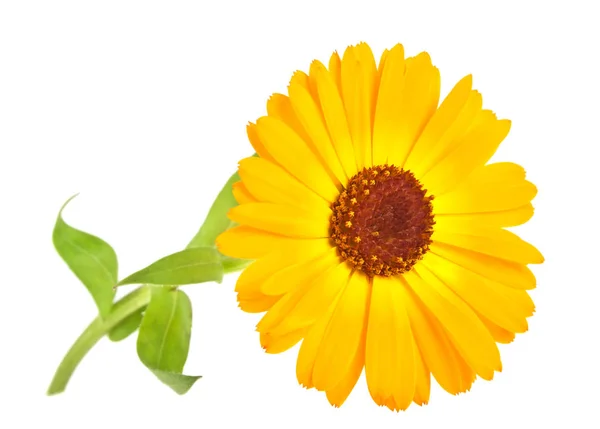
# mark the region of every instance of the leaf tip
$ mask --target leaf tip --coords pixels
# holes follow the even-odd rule
[[[81,193],[77,192],[65,201],[65,202],[60,209],[59,213],[59,217],[61,217],[63,211],[68,204],[80,194]]]
[[[131,280],[130,280],[132,277],[132,275],[129,276],[119,281],[113,286],[113,290],[115,290],[115,291],[120,287],[125,285],[132,284]]]
[[[52,383],[46,392],[46,395],[49,396],[55,396],[64,392],[65,388],[64,386],[59,387],[54,385],[54,379]]]

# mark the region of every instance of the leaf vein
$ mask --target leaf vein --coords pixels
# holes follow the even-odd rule
[[[179,297],[179,293],[177,291],[173,291],[174,295],[173,303],[170,315],[164,331],[162,340],[159,348],[157,364],[156,365],[156,369],[161,369],[160,366],[163,356],[163,352],[167,337],[176,312],[177,305],[177,301]]]

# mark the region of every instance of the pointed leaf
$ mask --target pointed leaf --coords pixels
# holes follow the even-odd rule
[[[188,355],[192,320],[192,307],[189,299],[183,291],[164,287],[153,287],[150,302],[145,312],[140,327],[137,342],[137,349],[138,355],[143,364],[147,367],[164,383],[180,394],[184,394],[199,377],[181,375]]]
[[[139,327],[141,323],[143,317],[143,313],[144,309],[143,308],[138,311],[132,314],[123,320],[108,333],[109,340],[116,342],[121,341],[125,339],[135,332]]]
[[[223,267],[224,273],[231,273],[239,271],[245,268],[254,261],[250,260],[233,258],[226,256],[221,256],[221,260]]]
[[[230,209],[238,205],[233,195],[232,188],[233,184],[240,180],[239,174],[235,173],[226,183],[213,203],[205,220],[200,229],[188,245],[187,248],[196,247],[210,247],[214,246],[216,237],[232,226],[232,221],[228,218],[227,214]]]
[[[108,243],[97,237],[69,226],[62,218],[62,213],[66,205],[76,196],[72,196],[60,209],[53,232],[53,243],[58,253],[72,271],[86,287],[92,296],[102,317],[106,317],[110,312],[115,292],[114,287],[118,278],[117,272],[118,268],[117,257],[114,250]]]
[[[201,378],[201,376],[191,376],[170,372],[163,371],[152,369],[151,370],[157,378],[165,384],[170,387],[178,394],[182,395],[188,392],[189,390],[197,380]]]
[[[187,248],[198,247],[216,247],[215,241],[218,236],[225,231],[235,226],[235,223],[228,218],[228,213],[230,209],[238,205],[233,195],[232,187],[234,183],[238,182],[240,178],[237,172],[230,177],[213,203],[205,220],[200,229],[188,245]],[[251,261],[224,256],[219,253],[223,259],[224,272],[226,273],[238,271],[248,265]]]
[[[223,277],[223,266],[221,261],[221,257],[216,249],[208,247],[198,247],[183,250],[160,259],[147,267],[129,276],[117,284],[117,286],[129,284],[174,285],[183,285],[214,281],[220,283]]]

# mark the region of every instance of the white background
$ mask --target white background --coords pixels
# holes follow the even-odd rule
[[[0,5],[0,237],[2,281],[0,299],[0,428],[46,427],[77,428],[289,427],[500,428],[563,427],[598,428],[599,339],[598,220],[597,202],[599,97],[598,34],[594,2],[439,1],[280,2],[28,1],[6,0]],[[410,56],[426,49],[442,72],[443,94],[463,75],[474,73],[474,85],[484,94],[484,106],[513,121],[512,131],[495,159],[522,163],[539,189],[534,220],[518,231],[542,250],[547,263],[535,268],[539,287],[532,293],[538,308],[527,333],[501,349],[505,370],[491,382],[477,381],[469,394],[453,397],[434,386],[429,406],[396,413],[374,405],[362,380],[342,409],[331,408],[323,394],[298,387],[295,377],[296,349],[281,355],[265,355],[253,327],[260,316],[245,314],[236,307],[233,276],[220,285],[208,284],[185,287],[194,304],[193,338],[186,373],[205,375],[186,396],[179,397],[159,382],[137,361],[134,336],[117,345],[104,339],[80,365],[65,394],[48,399],[44,392],[63,354],[95,314],[92,299],[54,252],[50,235],[58,208],[71,194],[82,192],[64,214],[68,223],[108,240],[118,252],[122,277],[184,246],[196,231],[216,193],[235,168],[238,159],[253,153],[245,137],[245,124],[265,113],[265,101],[272,92],[283,92],[294,69],[306,69],[313,58],[327,61],[331,52],[364,40],[378,53],[400,41]]]

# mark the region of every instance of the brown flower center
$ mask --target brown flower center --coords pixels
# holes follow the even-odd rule
[[[333,213],[330,223],[330,236],[338,250],[338,254],[356,269],[361,270],[370,278],[376,275],[391,276],[409,271],[428,250],[435,222],[431,200],[433,196],[426,196],[426,191],[412,173],[391,165],[378,165],[361,171],[351,178],[346,188],[332,206]]]

